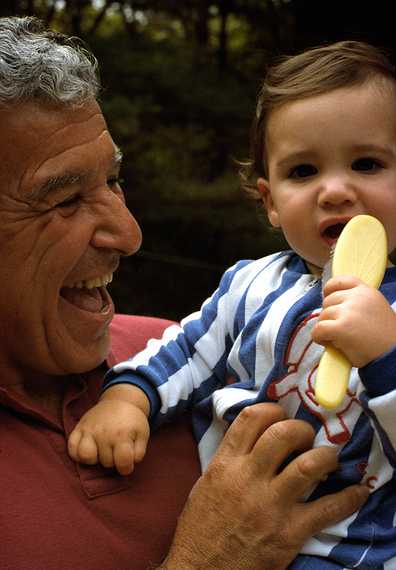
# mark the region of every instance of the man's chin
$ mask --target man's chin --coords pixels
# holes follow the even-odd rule
[[[55,365],[57,370],[56,374],[80,374],[88,372],[100,366],[108,357],[110,350],[110,336],[108,324],[104,329],[100,328],[100,334],[96,330],[94,335],[87,337],[74,330],[69,334],[62,334],[62,337],[56,337],[58,341],[49,346],[52,361]],[[65,333],[65,329],[61,332]]]

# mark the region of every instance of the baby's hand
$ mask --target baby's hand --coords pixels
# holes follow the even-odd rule
[[[324,345],[330,343],[345,354],[353,366],[362,367],[378,357],[396,345],[396,315],[383,295],[376,289],[368,286],[355,277],[341,276],[330,279],[324,289],[325,298],[319,319],[312,332],[312,337],[315,342]]]
[[[114,399],[102,399],[83,416],[70,435],[68,442],[68,450],[71,457],[78,462],[91,465],[99,462],[105,467],[115,467],[121,475],[128,475],[133,471],[135,463],[141,461],[145,454],[150,431],[146,415],[138,406],[126,401]]]

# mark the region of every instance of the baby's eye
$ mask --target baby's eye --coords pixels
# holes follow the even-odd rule
[[[352,163],[352,170],[361,171],[375,172],[379,169],[382,168],[382,164],[376,159],[368,157],[363,157],[356,160]]]
[[[314,176],[318,171],[316,167],[310,164],[299,164],[291,169],[289,173],[289,177],[292,178],[298,178],[296,179],[311,177],[309,176]]]

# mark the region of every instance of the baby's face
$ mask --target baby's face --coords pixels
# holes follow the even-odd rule
[[[343,227],[350,218],[359,214],[371,214],[382,222],[387,232],[390,252],[396,246],[396,90],[387,83],[378,81],[351,88],[341,88],[328,93],[288,103],[274,110],[269,118],[267,133],[268,169],[269,175],[267,180],[259,179],[258,183],[272,226],[281,228],[290,246],[303,257],[314,272],[320,271],[328,259],[331,247],[337,239]]]

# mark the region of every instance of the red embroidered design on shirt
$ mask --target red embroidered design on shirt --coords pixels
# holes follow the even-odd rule
[[[328,441],[334,444],[344,444],[350,439],[352,430],[361,412],[361,406],[354,392],[348,390],[345,399],[337,409],[330,411],[323,408],[317,403],[314,393],[314,385],[316,373],[320,357],[323,351],[322,347],[312,341],[311,332],[319,315],[319,311],[310,315],[297,326],[290,339],[285,355],[285,364],[288,372],[282,377],[273,381],[267,389],[267,396],[274,400],[281,400],[292,394],[298,397],[304,406],[314,415],[320,419],[325,430]]]

